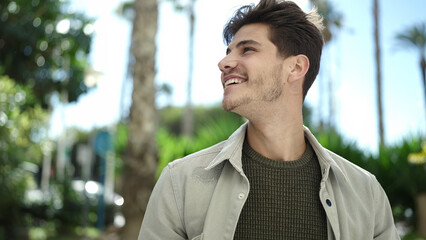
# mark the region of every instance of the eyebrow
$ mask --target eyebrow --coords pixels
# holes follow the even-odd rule
[[[238,42],[235,47],[236,48],[238,48],[244,45],[252,44],[253,45],[260,45],[258,46],[262,45],[258,42],[254,40],[243,40],[239,42]],[[226,50],[226,55],[228,55],[231,51],[232,50],[228,47]]]

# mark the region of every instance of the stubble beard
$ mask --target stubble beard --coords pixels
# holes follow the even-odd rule
[[[271,83],[265,80],[267,74],[262,74],[249,82],[248,82],[251,86],[252,89],[260,89],[261,92],[259,93],[260,97],[257,98],[251,95],[247,94],[237,99],[227,99],[224,97],[222,104],[223,109],[228,112],[235,112],[236,108],[247,105],[253,102],[273,102],[279,98],[283,93],[283,84],[281,80],[282,68],[283,67],[281,64],[277,64],[274,68],[271,76],[272,80]],[[267,86],[261,86],[265,84]]]

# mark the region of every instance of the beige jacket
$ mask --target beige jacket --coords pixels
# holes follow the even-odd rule
[[[241,156],[247,124],[244,124],[226,140],[211,147],[170,163],[163,171],[151,195],[139,234],[139,240],[154,240],[161,239],[168,240],[187,239],[228,240],[233,239],[239,216],[250,190],[250,184],[242,169]],[[305,135],[316,153],[322,170],[322,180],[320,186],[319,196],[327,216],[328,239],[358,240],[378,239],[387,240],[400,239],[395,227],[389,202],[384,191],[373,175],[335,154],[322,147],[306,127]]]

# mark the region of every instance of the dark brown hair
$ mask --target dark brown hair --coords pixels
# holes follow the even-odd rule
[[[261,0],[255,7],[253,4],[243,6],[236,11],[233,16],[224,27],[223,34],[224,41],[228,46],[238,30],[245,25],[256,23],[263,23],[269,25],[270,34],[269,38],[277,48],[280,55],[285,58],[291,56],[302,54],[307,56],[310,62],[310,66],[306,75],[303,85],[303,97],[304,99],[319,71],[322,49],[324,42],[321,32],[323,28],[322,19],[317,13],[315,9],[309,13],[304,12],[294,3],[289,1],[265,0]]]

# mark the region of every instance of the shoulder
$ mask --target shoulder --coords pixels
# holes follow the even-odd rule
[[[331,159],[332,163],[330,168],[333,176],[330,180],[333,186],[338,187],[346,197],[357,197],[363,199],[374,199],[383,198],[385,194],[380,184],[376,178],[375,175],[364,169],[344,158],[326,149]],[[370,201],[371,204],[375,201]]]
[[[371,180],[375,180],[375,176],[373,174],[357,165],[347,159],[346,159],[335,153],[327,149],[326,150],[326,151],[330,157],[333,163],[338,167],[338,171],[341,171],[343,175],[347,178],[352,179],[360,179],[360,180],[364,179],[369,181]]]
[[[215,182],[218,178],[224,165],[228,162],[237,161],[240,159],[242,144],[245,134],[247,124],[243,124],[227,139],[212,146],[186,156],[180,159],[177,159],[173,161],[166,166],[167,173],[173,181],[184,183],[192,183],[193,181],[187,181],[191,179],[195,181],[197,183],[210,183]]]
[[[356,159],[351,159],[349,160],[323,147],[318,141],[308,128],[305,127],[305,137],[307,137],[317,156],[323,171],[328,168],[330,168],[331,172],[339,179],[354,181],[376,181],[375,176],[366,170],[353,163]]]
[[[179,159],[177,159],[169,163],[167,167],[172,171],[187,172],[192,173],[193,169],[200,168],[206,168],[214,159],[221,151],[226,142],[226,140],[216,144],[212,146],[191,154]]]
[[[343,199],[338,204],[338,208],[343,214],[345,218],[350,219],[350,222],[358,222],[365,227],[359,228],[366,230],[374,226],[371,230],[371,234],[381,239],[399,239],[394,223],[391,207],[385,191],[384,190],[373,174],[338,155],[326,149],[335,164],[332,168],[333,175],[337,177],[330,180],[336,199]],[[353,238],[353,233],[349,232]]]

